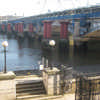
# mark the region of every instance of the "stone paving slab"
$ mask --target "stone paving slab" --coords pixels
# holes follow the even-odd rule
[[[16,80],[16,84],[21,83],[26,83],[33,82],[42,81],[42,77],[36,77],[35,75],[35,77],[31,75],[31,76],[24,77],[22,78],[23,77],[19,78],[21,77],[14,79]]]
[[[65,94],[62,98],[52,99],[53,100],[75,100],[75,94]],[[48,100],[49,100],[49,99],[48,98]]]

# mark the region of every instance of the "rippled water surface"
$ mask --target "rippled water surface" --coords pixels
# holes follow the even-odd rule
[[[41,47],[40,42],[39,42],[35,40],[31,40],[27,38],[23,39],[22,40],[17,38],[17,39],[12,37],[8,39],[7,36],[0,35],[0,68],[1,72],[3,70],[4,62],[3,48],[1,44],[3,42],[1,41],[7,40],[9,44],[9,46],[7,48],[7,68],[8,72],[10,70],[16,71],[17,70],[24,70],[37,69],[39,68],[39,64],[41,60],[42,57],[46,57],[44,58],[49,59],[49,61],[53,63],[53,65],[57,65],[62,64],[67,65],[67,64],[72,66],[76,69],[80,71],[88,72],[92,71],[93,72],[100,71],[100,55],[99,51],[95,51],[80,52],[76,50],[74,53],[72,48],[69,49],[69,52],[59,52],[59,50],[54,50],[51,52],[49,52],[41,50]]]

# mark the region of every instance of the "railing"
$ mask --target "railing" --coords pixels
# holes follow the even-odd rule
[[[96,78],[96,79],[94,78],[98,76],[97,75],[96,72],[93,76],[91,73],[92,77],[91,75],[92,79],[87,79],[89,78],[88,74],[87,76],[83,74],[84,75],[78,75],[76,79],[76,87],[75,100],[100,100],[100,78]]]
[[[95,31],[100,30],[100,25],[99,25],[95,27],[94,27],[89,30],[90,31],[85,34],[87,34]]]
[[[72,92],[70,91],[74,91],[72,90],[72,86],[73,72],[73,68],[71,67],[65,66],[63,65],[62,64],[60,69],[61,71],[61,82],[62,94]]]

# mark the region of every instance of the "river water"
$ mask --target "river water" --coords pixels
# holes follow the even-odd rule
[[[70,48],[69,52],[59,52],[59,50],[58,49],[54,50],[51,52],[47,51],[43,51],[41,48],[41,43],[39,41],[35,40],[31,40],[27,38],[23,39],[23,40],[16,38],[6,38],[8,37],[4,35],[0,35],[0,71],[2,71],[4,67],[4,55],[3,51],[4,49],[1,44],[4,40],[7,40],[9,44],[9,46],[7,48],[7,71],[27,70],[38,69],[39,69],[39,67],[41,60],[43,57],[49,60],[53,65],[57,65],[61,64],[73,66],[73,68],[79,71],[88,72],[99,72],[100,70],[100,52],[96,50],[90,51],[81,51],[81,52],[77,50],[73,52],[73,48]]]

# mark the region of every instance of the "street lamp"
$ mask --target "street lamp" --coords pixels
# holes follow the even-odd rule
[[[8,46],[8,42],[7,41],[3,41],[5,42],[2,42],[2,46],[4,47],[4,73],[6,73],[6,47]]]
[[[54,45],[55,47],[55,43],[56,44],[54,40],[50,40],[49,43],[49,45],[53,47]]]
[[[56,42],[54,40],[50,40],[49,43],[50,46],[53,47],[55,46]],[[52,64],[50,64],[50,68],[52,71],[53,67]],[[52,55],[51,54],[51,56],[52,56]]]

